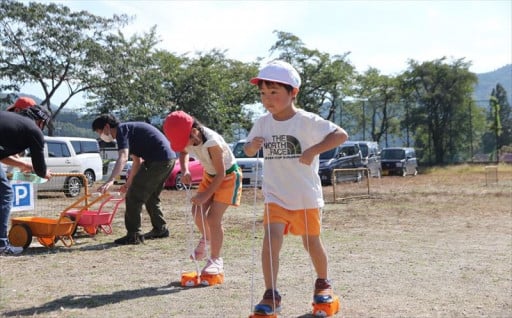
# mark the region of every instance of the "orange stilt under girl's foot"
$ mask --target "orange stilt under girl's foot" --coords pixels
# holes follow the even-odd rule
[[[206,286],[211,286],[221,284],[224,282],[224,273],[214,274],[216,275],[202,273],[200,277],[200,279],[201,285]]]
[[[201,284],[201,280],[199,275],[198,275],[196,271],[193,271],[189,272],[183,272],[181,276],[181,286],[184,287],[193,287],[197,286]]]

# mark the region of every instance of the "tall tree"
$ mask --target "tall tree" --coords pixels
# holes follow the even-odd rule
[[[464,127],[470,123],[467,106],[472,100],[471,96],[473,87],[477,80],[476,75],[469,71],[470,63],[461,59],[455,60],[450,63],[444,58],[420,63],[413,60],[409,60],[409,68],[404,74],[403,80],[412,88],[413,94],[417,101],[417,106],[414,110],[415,115],[411,120],[415,127],[426,134],[417,136],[416,142],[428,151],[427,159],[436,164],[441,164],[456,161],[459,150],[467,146],[467,131]]]
[[[9,81],[5,88],[19,91],[20,86],[29,83],[36,83],[40,85],[45,95],[42,103],[52,112],[52,119],[65,107],[73,96],[91,89],[93,85],[103,85],[95,81],[89,80],[96,75],[95,61],[104,39],[114,28],[123,26],[129,21],[128,17],[115,15],[111,18],[105,18],[93,15],[86,11],[74,12],[67,7],[53,3],[45,4],[33,2],[27,3],[10,0],[2,0],[0,4],[0,78]],[[68,90],[68,96],[55,110],[50,107],[52,99],[57,90],[61,87]],[[52,135],[54,131],[50,129],[48,134]]]
[[[506,91],[499,82],[494,89],[493,87],[489,101],[489,107],[487,115],[488,128],[489,130],[482,136],[483,150],[486,154],[491,152],[497,155],[500,149],[504,146],[512,146],[512,109],[508,100]]]
[[[498,159],[498,154],[500,146],[499,141],[502,131],[501,121],[500,114],[500,106],[496,97],[495,96],[491,96],[490,100],[491,122],[490,128],[495,139],[495,149],[496,159]]]
[[[508,95],[506,91],[502,85],[498,83],[491,93],[491,100],[494,99],[499,107],[499,111],[498,115],[500,119],[500,125],[501,131],[497,141],[497,149],[500,149],[504,146],[512,146],[512,109],[507,97]]]
[[[127,39],[122,33],[108,35],[103,51],[98,52],[95,67],[99,71],[95,79],[98,83],[87,92],[89,112],[102,113],[116,111],[122,120],[149,120],[152,116],[159,115],[165,109],[170,107],[170,102],[164,84],[165,77],[160,67],[161,54],[156,50],[156,46],[159,42],[155,26],[149,32],[141,35],[136,34]]]
[[[246,64],[235,60],[227,59],[224,53],[217,50],[213,50],[209,52],[198,53],[196,58],[187,58],[174,75],[166,80],[170,98],[175,107],[189,112],[207,126],[227,136],[232,134],[231,125],[236,123],[248,129],[251,124],[251,116],[243,110],[243,105],[254,104],[258,99],[257,92],[248,80],[257,73],[257,65],[253,63]]]
[[[399,133],[398,118],[402,117],[403,113],[399,103],[399,89],[398,80],[394,77],[380,74],[379,70],[375,68],[370,68],[363,74],[358,76],[356,85],[357,97],[356,101],[358,106],[355,110],[357,113],[361,112],[360,120],[363,132],[363,136],[366,137],[366,130],[369,128],[371,139],[380,143],[382,137],[392,133]]]
[[[314,49],[308,49],[298,37],[290,33],[279,31],[274,31],[278,38],[276,42],[270,49],[271,54],[277,54],[278,58],[286,61],[295,66],[301,77],[302,83],[299,94],[297,98],[297,105],[309,111],[320,114],[322,109],[325,105],[329,105],[329,111],[325,117],[334,121],[334,115],[340,101],[345,97],[351,94],[355,73],[355,68],[346,60],[349,52],[339,55],[332,56]]]

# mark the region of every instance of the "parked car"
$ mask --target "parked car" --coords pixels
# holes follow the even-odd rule
[[[83,173],[86,177],[88,186],[92,186],[96,180],[101,180],[103,177],[103,163],[100,154],[99,146],[96,139],[73,137],[52,137],[44,136],[45,146],[44,152],[46,163],[49,170],[54,173]],[[63,191],[67,197],[77,197],[84,185],[82,179],[78,177],[73,176],[71,177],[54,177],[48,182],[38,185],[38,191]],[[29,152],[23,160],[31,161]]]
[[[175,165],[164,184],[164,187],[167,189],[186,190],[186,185],[182,183],[181,178],[182,176],[180,163],[177,158]],[[197,185],[201,182],[203,174],[204,169],[199,160],[193,157],[189,157],[189,170],[191,174],[192,180],[192,185]]]
[[[512,163],[512,153],[508,152],[510,153],[503,153],[500,157],[500,162],[504,163],[508,163],[508,164]]]
[[[243,174],[242,185],[244,187],[254,187],[255,185],[259,188],[261,188],[263,179],[263,170],[264,158],[262,149],[259,150],[258,154],[252,157],[248,157],[245,153],[243,149],[244,146],[247,141],[245,140],[240,140],[234,145],[233,149],[233,153],[236,159],[238,165],[241,169]]]
[[[382,173],[381,161],[380,156],[381,149],[378,143],[373,141],[357,141],[361,150],[363,166],[369,169],[370,176],[380,178]]]
[[[133,162],[134,161],[128,160],[120,173],[120,175],[115,178],[114,183],[115,184],[121,184],[126,182],[128,174],[131,169]],[[113,161],[109,161],[107,171],[104,176],[108,178],[111,174],[115,165],[116,161],[112,160]]]
[[[166,180],[164,184],[164,188],[169,189],[183,190],[187,187],[181,182],[181,168],[180,163],[177,158],[175,164],[171,172]],[[192,179],[192,185],[197,185],[201,182],[204,169],[203,168],[199,160],[193,157],[189,157],[189,169],[191,173]],[[130,173],[133,161],[129,160],[125,165],[122,170],[119,176],[115,179],[114,184],[120,184],[125,183]],[[108,175],[110,175],[115,165],[115,161],[110,161],[108,169]]]
[[[381,157],[382,171],[383,175],[398,175],[405,176],[409,174],[412,175],[417,175],[418,171],[417,169],[418,165],[416,156],[414,148],[400,147],[391,147],[389,148],[384,148],[381,153]]]
[[[332,184],[332,174],[334,169],[360,168],[363,167],[362,154],[358,142],[346,142],[341,145],[328,151],[324,152],[320,154],[319,175],[323,186]],[[336,183],[347,181],[360,182],[363,177],[363,171],[344,171],[336,173]]]

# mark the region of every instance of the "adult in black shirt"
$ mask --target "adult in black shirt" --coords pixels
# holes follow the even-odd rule
[[[0,163],[17,167],[22,171],[33,171],[39,176],[43,178],[51,178],[51,174],[48,172],[44,157],[44,138],[42,130],[50,118],[49,112],[42,107],[37,105],[17,113],[0,111]],[[19,247],[14,247],[10,245],[7,236],[7,229],[13,197],[12,189],[4,169],[0,169],[0,253],[7,254],[19,254],[23,249]],[[27,148],[30,149],[32,164],[24,162],[16,156]]]
[[[104,114],[94,120],[92,124],[92,130],[96,132],[103,141],[108,142],[117,141],[118,153],[118,158],[111,174],[106,183],[98,188],[98,192],[106,192],[113,184],[115,179],[120,173],[131,155],[133,164],[126,182],[120,190],[126,193],[126,203],[125,224],[127,231],[127,235],[114,241],[117,244],[139,244],[145,239],[168,238],[169,234],[160,205],[160,195],[163,189],[165,181],[174,166],[177,156],[171,149],[170,144],[165,135],[152,125],[142,122],[131,122],[121,123],[115,116],[108,114]],[[152,230],[141,236],[141,212],[144,204],[151,218]]]

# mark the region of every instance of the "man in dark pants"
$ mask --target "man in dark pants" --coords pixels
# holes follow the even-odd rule
[[[174,165],[177,155],[170,149],[170,144],[162,132],[153,126],[143,122],[131,122],[121,123],[115,116],[108,114],[104,114],[95,119],[92,124],[92,130],[96,132],[104,142],[117,141],[118,157],[112,172],[106,183],[99,187],[98,191],[103,193],[112,186],[116,177],[120,174],[130,155],[133,161],[131,170],[126,182],[121,188],[121,192],[126,192],[126,201],[125,226],[127,230],[127,235],[114,241],[117,245],[138,244],[147,239],[152,239],[168,237],[169,233],[160,205],[160,195],[166,180]],[[147,233],[141,236],[141,215],[142,205],[145,205],[150,217],[153,229]]]
[[[17,114],[12,112],[0,111],[0,161],[4,164],[16,167],[25,172],[30,172],[34,171],[38,176],[50,179],[52,175],[48,172],[44,157],[44,138],[42,130],[50,118],[50,113],[42,107],[38,105],[22,110]],[[15,255],[22,252],[24,248],[12,246],[9,241],[7,235],[7,229],[13,197],[13,192],[4,170],[0,166],[0,254],[5,255]],[[25,162],[18,158],[17,154],[23,151],[30,148],[32,164]]]

